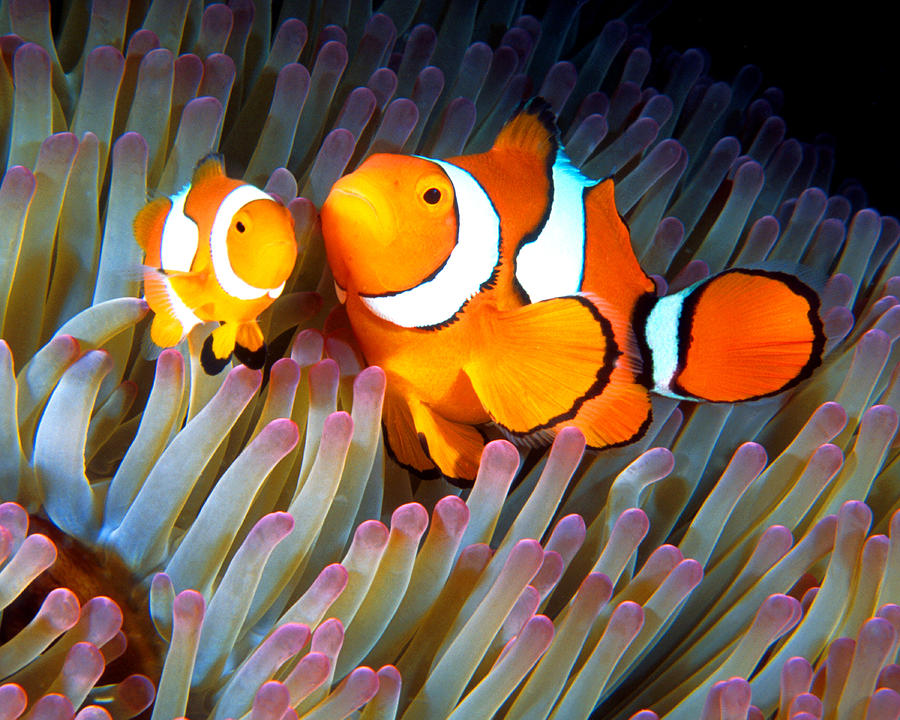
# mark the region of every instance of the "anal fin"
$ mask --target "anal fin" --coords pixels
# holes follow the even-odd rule
[[[490,339],[464,368],[480,401],[494,422],[513,436],[526,436],[571,420],[585,401],[599,394],[607,385],[621,353],[615,341],[611,322],[604,314],[606,309],[601,302],[580,295],[546,300],[496,314],[486,335]]]

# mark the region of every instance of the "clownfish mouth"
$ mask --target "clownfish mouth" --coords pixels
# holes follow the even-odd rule
[[[335,280],[345,289],[359,284],[358,271],[363,267],[366,272],[378,274],[376,258],[380,260],[397,234],[397,223],[390,208],[379,202],[379,193],[368,193],[355,182],[347,182],[345,177],[334,186],[321,208],[321,221],[329,262]]]
[[[339,219],[346,232],[352,229],[357,233],[364,233],[367,240],[386,242],[390,240],[393,234],[391,224],[386,222],[384,208],[380,209],[371,201],[371,196],[353,189],[343,188],[336,185],[332,190],[323,207],[323,221],[329,210]]]

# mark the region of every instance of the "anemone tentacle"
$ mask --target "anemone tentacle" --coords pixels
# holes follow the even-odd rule
[[[646,27],[595,17],[589,5],[551,2],[542,18],[521,13],[524,4],[414,2],[277,4],[176,2],[47,3],[42,0],[12,0],[0,10],[0,330],[0,717],[130,718],[153,706],[152,718],[590,718],[900,718],[900,500],[896,438],[900,405],[900,223],[867,207],[860,186],[832,189],[833,148],[792,138],[758,69],[747,67],[731,83],[715,82],[700,50],[656,54]],[[335,299],[315,212],[336,179],[374,152],[449,154],[482,151],[530,94],[542,94],[560,118],[562,137],[572,161],[593,178],[612,176],[638,259],[665,293],[733,264],[805,264],[820,283],[827,346],[824,364],[811,379],[781,396],[743,405],[691,405],[657,397],[650,429],[637,444],[587,456],[578,430],[563,430],[547,453],[534,449],[521,468],[519,450],[503,439],[486,444],[475,486],[465,495],[442,479],[422,483],[393,462],[381,441],[384,372],[362,364]],[[301,254],[285,292],[262,318],[263,331],[283,356],[261,373],[240,367],[209,377],[199,363],[207,324],[150,363],[141,353],[148,309],[140,294],[132,219],[148,198],[183,187],[199,157],[222,149],[232,172],[280,197],[292,213]]]

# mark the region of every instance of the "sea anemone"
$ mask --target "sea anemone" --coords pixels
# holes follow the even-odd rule
[[[0,193],[0,581],[0,718],[127,718],[145,711],[155,720],[178,718],[453,718],[620,718],[858,718],[900,718],[900,499],[896,437],[900,399],[899,223],[866,207],[858,185],[831,191],[832,149],[787,138],[775,92],[748,66],[730,83],[714,82],[699,50],[652,56],[647,27],[593,17],[578,3],[550,3],[540,18],[505,3],[413,3],[385,0],[374,14],[366,3],[266,3],[97,0],[52,10],[43,0],[9,0],[0,16],[0,154],[5,168]],[[802,263],[820,277],[828,354],[812,379],[782,396],[743,405],[690,405],[659,397],[650,431],[636,444],[588,456],[579,431],[564,429],[547,452],[521,453],[504,439],[487,444],[473,489],[412,478],[385,454],[379,426],[385,378],[379,367],[362,368],[332,296],[315,211],[336,179],[374,150],[444,155],[484,150],[524,97],[544,96],[558,115],[571,159],[593,177],[612,176],[637,255],[664,292],[732,264]],[[284,199],[294,218],[301,255],[287,291],[261,319],[267,338],[285,354],[262,372],[239,366],[209,377],[198,361],[208,324],[151,362],[141,351],[148,320],[134,268],[142,262],[131,222],[149,196],[172,193],[186,182],[197,159],[222,150],[230,171]]]

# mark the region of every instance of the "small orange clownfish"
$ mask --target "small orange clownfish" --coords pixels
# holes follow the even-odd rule
[[[190,183],[172,197],[161,197],[149,203],[136,215],[133,225],[136,240],[145,252],[143,276],[146,301],[155,314],[150,330],[151,341],[161,347],[173,347],[200,322],[217,321],[222,324],[206,339],[201,354],[201,363],[207,374],[217,374],[229,363],[232,353],[248,367],[261,368],[265,361],[265,343],[256,318],[281,294],[298,255],[292,215],[284,205],[255,186],[227,177],[220,156],[210,154],[197,165]]]
[[[503,128],[489,152],[447,159],[377,154],[335,184],[321,210],[322,229],[335,286],[367,363],[380,365],[388,376],[383,418],[388,449],[400,464],[422,476],[441,474],[462,485],[472,483],[485,441],[482,429],[492,424],[523,444],[549,440],[563,426],[576,425],[595,449],[632,443],[646,431],[651,419],[650,391],[685,399],[731,402],[776,394],[806,378],[820,362],[824,338],[817,294],[791,274],[756,269],[731,269],[662,298],[634,255],[627,229],[615,206],[613,182],[586,178],[565,156],[553,116],[543,101],[532,101]]]

